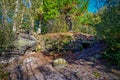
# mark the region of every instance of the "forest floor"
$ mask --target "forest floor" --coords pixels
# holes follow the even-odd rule
[[[120,71],[111,66],[107,64],[108,62],[102,58],[103,50],[105,49],[106,45],[104,41],[99,41],[97,42],[96,42],[89,47],[82,50],[82,51],[74,53],[70,52],[71,51],[60,53],[61,54],[51,55],[53,56],[44,55],[44,52],[39,51],[37,52],[33,52],[31,51],[26,54],[22,55],[23,56],[19,56],[13,61],[12,61],[6,69],[8,72],[9,70],[9,79],[12,80],[120,80]],[[61,58],[65,59],[68,63],[68,65],[63,67],[54,67],[53,65],[53,61],[58,58]]]

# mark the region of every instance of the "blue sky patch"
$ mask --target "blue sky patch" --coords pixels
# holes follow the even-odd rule
[[[107,2],[106,0],[89,0],[88,11],[91,12],[96,13],[100,8],[104,6]]]

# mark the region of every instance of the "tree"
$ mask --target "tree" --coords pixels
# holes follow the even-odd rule
[[[19,0],[16,0],[15,3],[15,7],[14,18],[16,18],[18,14],[19,4]],[[16,31],[16,25],[17,25],[15,20],[14,19],[13,26],[13,31]]]
[[[111,63],[116,65],[120,67],[120,28],[119,30],[120,26],[119,27],[120,23],[120,20],[119,22],[120,16],[119,18],[120,14],[120,7],[119,9],[120,5],[120,0],[116,5],[106,6],[104,7],[107,7],[102,10],[101,11],[99,14],[101,21],[95,25],[96,30],[97,32],[97,36],[100,36],[100,38],[105,40],[107,43],[108,47],[104,55],[105,55],[105,58],[109,60],[110,62],[111,60]]]
[[[87,10],[87,6],[88,6],[88,0],[84,0],[83,2],[82,0],[65,0],[61,2],[60,1],[58,3],[59,6],[62,6],[59,9],[65,16],[66,25],[69,26],[69,31],[72,31],[72,19],[71,16],[79,16],[82,14]],[[70,15],[72,15],[70,16]]]
[[[73,29],[72,28],[72,18],[70,17],[75,16],[79,16],[84,13],[87,9],[88,4],[88,0],[83,0],[85,1],[79,0],[58,0],[60,1],[56,0],[51,0],[53,1],[49,0],[43,0],[43,4],[40,8],[39,6],[39,10],[43,11],[42,12],[42,15],[40,11],[39,14],[42,18],[42,20],[45,20],[47,22],[52,19],[55,19],[61,15],[64,15],[65,18],[64,18],[66,22],[66,25],[69,26],[69,30]]]
[[[0,3],[1,9],[0,7],[1,15],[1,21],[0,25],[1,23],[0,28],[0,47],[2,50],[6,50],[7,49],[11,46],[13,46],[14,36],[12,29],[12,24],[10,18],[11,16],[12,18],[12,14],[8,12],[10,12],[10,9],[12,11],[14,6],[13,2],[15,1],[13,0],[9,1],[5,0],[1,0]]]
[[[32,20],[33,18],[33,23],[36,22],[38,22],[38,26],[37,29],[38,27],[37,33],[40,34],[41,34],[41,29],[43,18],[43,0],[34,0],[36,1],[32,0],[31,3],[31,16],[33,17]],[[34,26],[35,28],[35,25]]]

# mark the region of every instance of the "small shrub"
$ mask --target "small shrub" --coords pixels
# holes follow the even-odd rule
[[[72,40],[74,39],[70,36],[66,35],[59,34],[61,35],[58,34],[58,38],[54,37],[56,38],[46,37],[45,42],[45,47],[47,51],[54,51],[59,52],[67,50],[66,48],[70,43],[71,39]]]
[[[14,34],[10,28],[6,27],[4,29],[0,29],[0,47],[2,50],[6,50],[11,48],[15,46],[13,45],[14,43]]]
[[[8,80],[8,72],[2,69],[4,68],[3,65],[0,65],[0,80]]]
[[[93,74],[95,78],[99,78],[100,76],[101,75],[97,72],[93,72]]]

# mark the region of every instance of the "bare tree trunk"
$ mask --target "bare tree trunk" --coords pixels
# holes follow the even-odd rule
[[[16,25],[17,25],[15,17],[16,18],[17,17],[19,4],[19,0],[16,0],[15,11],[13,18],[14,16],[13,28],[14,33],[16,30]]]
[[[30,19],[30,26],[33,32],[34,28],[34,16],[33,18],[31,11],[29,15]]]
[[[66,25],[69,26],[69,31],[72,32],[72,21],[70,16],[66,15],[65,16]]]
[[[30,25],[29,25],[33,31],[34,29],[34,17],[32,16],[33,14],[34,13],[30,10],[32,10],[31,6],[32,8],[31,0],[26,1],[28,2],[30,6],[29,5],[28,10],[29,14],[28,15],[30,19],[29,23],[30,21]]]
[[[32,30],[34,27],[34,19],[31,12],[31,6],[32,8],[31,2],[32,1],[28,0],[30,6],[29,9],[29,15],[31,24]]]
[[[31,15],[31,26],[34,30],[34,19]]]
[[[38,31],[37,29],[37,34],[41,34],[41,22],[39,20]]]
[[[21,26],[23,22],[23,18],[25,9],[23,8],[21,15],[21,18],[19,28],[23,27]]]
[[[40,14],[38,14],[39,23],[38,27],[37,34],[41,34],[41,30],[42,22],[42,15]]]

